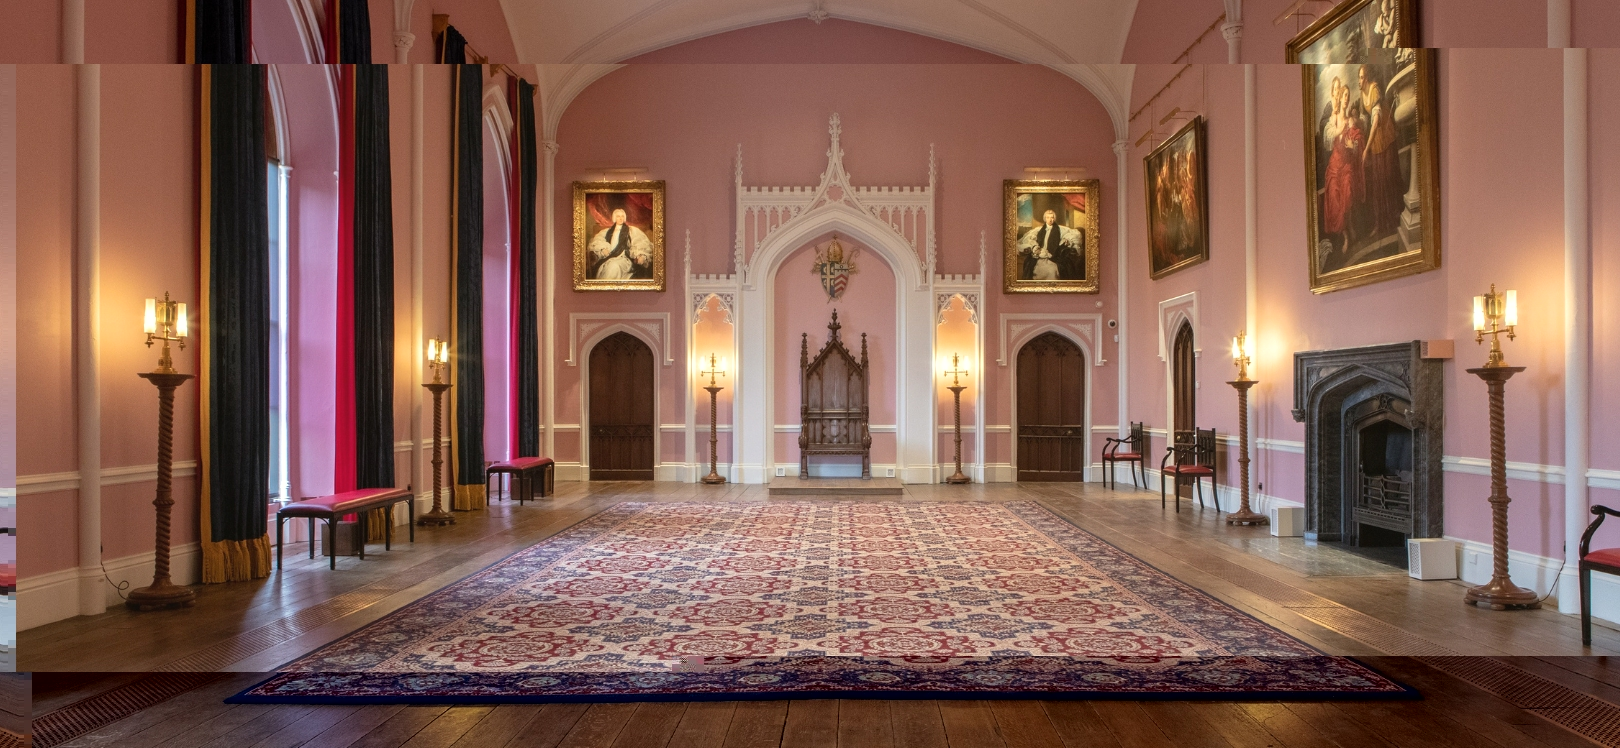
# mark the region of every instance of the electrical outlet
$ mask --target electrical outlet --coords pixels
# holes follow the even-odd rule
[[[886,469],[886,477],[895,477],[895,469],[891,467]]]
[[[775,472],[776,477],[785,477],[785,467],[776,467]]]

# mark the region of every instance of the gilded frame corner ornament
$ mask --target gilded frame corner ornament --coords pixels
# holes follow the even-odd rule
[[[1100,294],[1100,216],[1102,211],[1100,179],[1070,180],[1010,180],[1004,180],[1003,198],[1004,213],[1003,279],[1005,293],[1073,293]],[[1085,280],[1020,280],[1018,243],[1020,230],[1018,200],[1021,194],[1059,194],[1082,193],[1086,196],[1084,251]]]
[[[666,184],[664,180],[640,180],[636,181],[576,181],[572,183],[573,213],[573,290],[578,291],[651,291],[662,292],[666,290],[665,207],[665,192]],[[653,277],[649,279],[599,280],[587,278],[587,245],[590,239],[586,202],[588,195],[601,193],[646,193],[652,195],[652,216],[647,236],[652,248],[651,264]]]
[[[1177,131],[1151,150],[1143,159],[1145,200],[1144,204],[1147,217],[1150,279],[1157,280],[1189,267],[1208,261],[1210,257],[1208,156],[1206,121],[1202,115],[1196,115]],[[1188,136],[1193,138],[1196,161],[1194,173],[1197,208],[1199,212],[1198,228],[1200,233],[1199,250],[1195,255],[1155,270],[1153,266],[1153,232],[1154,226],[1153,199],[1154,177],[1152,167],[1153,161]]]
[[[1395,0],[1396,20],[1394,36],[1400,49],[1411,53],[1411,65],[1398,67],[1393,80],[1411,74],[1416,134],[1411,147],[1416,151],[1410,161],[1418,197],[1421,222],[1419,246],[1396,254],[1339,268],[1323,268],[1322,244],[1323,215],[1318,193],[1319,154],[1316,79],[1321,64],[1302,61],[1316,44],[1378,0],[1344,0],[1291,39],[1286,46],[1286,62],[1301,67],[1307,213],[1307,244],[1309,281],[1312,293],[1321,294],[1376,283],[1440,268],[1442,243],[1440,189],[1438,107],[1435,49],[1419,47],[1417,4],[1415,0]]]

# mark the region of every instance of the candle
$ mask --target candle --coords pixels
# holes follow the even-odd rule
[[[1509,327],[1515,327],[1517,323],[1517,313],[1516,290],[1507,290],[1506,296],[1505,324]]]
[[[1473,311],[1473,329],[1477,331],[1482,331],[1486,330],[1485,312],[1485,297],[1477,294],[1474,298]]]
[[[174,321],[175,327],[175,336],[182,338],[188,337],[188,326],[186,304],[182,302],[177,305],[176,317]]]

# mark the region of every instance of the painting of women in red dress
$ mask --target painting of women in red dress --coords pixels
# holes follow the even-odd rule
[[[1435,122],[1434,50],[1420,48],[1414,0],[1342,0],[1288,43],[1288,62],[1300,65],[1304,83],[1307,195],[1309,211],[1308,242],[1312,291],[1322,293],[1439,268],[1438,137]]]

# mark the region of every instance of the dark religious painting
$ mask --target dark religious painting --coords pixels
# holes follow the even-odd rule
[[[1440,264],[1438,155],[1434,51],[1417,47],[1415,0],[1345,0],[1300,33],[1288,45],[1288,62],[1301,64],[1303,80],[1310,275],[1312,292],[1323,293],[1436,269]]]
[[[1099,250],[1100,184],[1098,180],[1004,180],[1004,290],[1009,293],[1099,293]]]
[[[1189,266],[1209,260],[1207,175],[1205,121],[1198,115],[1152,151],[1144,160],[1151,278],[1157,279]]]
[[[574,287],[575,291],[598,290],[665,290],[664,203],[665,185],[664,181],[605,181],[601,182],[574,182],[573,189],[574,228]]]

